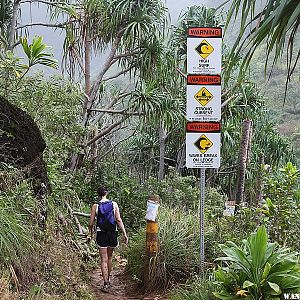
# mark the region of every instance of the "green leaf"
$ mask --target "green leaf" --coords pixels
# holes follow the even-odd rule
[[[224,291],[220,291],[222,292],[213,292],[213,294],[216,298],[224,300],[231,300],[235,299],[235,297]]]
[[[252,258],[252,262],[255,268],[261,268],[263,264],[265,258],[267,247],[267,242],[268,238],[267,234],[266,229],[264,226],[260,226],[257,231],[256,233],[252,233],[249,239],[247,240],[248,242],[249,251]]]
[[[247,288],[253,286],[255,286],[255,284],[247,280],[243,283],[243,288]]]
[[[268,282],[268,283],[271,288],[275,293],[275,295],[280,295],[282,292],[280,288],[276,283]]]
[[[267,262],[264,268],[264,270],[262,275],[262,279],[266,279],[269,274],[271,267],[271,265]]]

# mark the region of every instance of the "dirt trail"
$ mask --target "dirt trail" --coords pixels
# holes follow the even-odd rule
[[[92,287],[98,300],[135,300],[133,299],[140,300],[167,300],[166,296],[154,293],[150,295],[143,295],[139,294],[134,283],[130,281],[124,273],[125,268],[126,264],[126,261],[116,257],[117,264],[114,268],[112,272],[110,280],[111,282],[111,289],[109,293],[104,293],[100,290],[103,283],[101,270],[100,266],[93,271],[91,275],[91,281]]]

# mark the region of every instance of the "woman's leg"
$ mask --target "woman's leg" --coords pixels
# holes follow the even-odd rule
[[[108,280],[109,280],[112,268],[112,259],[114,248],[110,247],[107,248],[108,264]]]
[[[102,277],[103,275],[104,284],[108,282],[109,282],[109,277],[108,260],[108,248],[100,248],[101,263]]]

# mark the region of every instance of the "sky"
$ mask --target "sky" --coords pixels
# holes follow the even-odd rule
[[[60,62],[63,54],[63,48],[64,34],[61,29],[55,29],[47,27],[41,26],[34,26],[29,28],[28,32],[30,41],[34,35],[43,36],[43,42],[52,47],[52,52],[54,55]],[[45,5],[36,3],[30,4],[25,2],[22,6],[22,12],[20,25],[34,23],[52,23],[47,16],[47,11]],[[171,18],[171,22],[175,23],[181,11],[188,7],[194,5],[206,5],[212,7],[217,7],[224,0],[165,0],[166,6],[169,10]],[[105,54],[104,57],[97,58],[97,63],[101,64],[105,58]],[[43,69],[47,74],[50,70],[48,69]],[[18,50],[16,54],[19,54]],[[60,70],[57,71],[59,74]]]
[[[168,8],[170,12],[171,16],[173,20],[176,20],[179,15],[181,11],[181,10],[189,6],[196,5],[205,5],[211,7],[216,7],[221,3],[224,1],[220,0],[166,0],[166,5]]]

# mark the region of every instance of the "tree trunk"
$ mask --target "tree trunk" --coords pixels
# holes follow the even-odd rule
[[[116,52],[121,40],[122,34],[120,31],[117,35],[113,43],[109,54],[92,87],[90,85],[90,55],[91,47],[89,39],[85,41],[85,91],[90,93],[87,94],[83,105],[82,126],[86,127],[88,124],[90,115],[90,111],[89,111],[92,107],[96,99],[103,77],[110,67],[116,53]],[[72,172],[76,171],[82,163],[85,155],[84,151],[79,154],[74,152],[71,158],[70,169],[71,173]],[[93,143],[94,141],[87,145],[86,144],[87,137],[83,137],[79,140],[79,144],[83,145],[84,144],[87,146]],[[90,140],[97,140],[97,137],[94,137]]]
[[[240,146],[239,157],[238,167],[237,178],[236,199],[236,204],[241,204],[244,200],[245,179],[246,169],[247,160],[250,154],[248,152],[250,148],[250,145],[249,145],[251,137],[250,138],[251,132],[252,122],[250,119],[246,119],[243,123],[242,133]]]
[[[162,125],[161,125],[159,129],[159,140],[160,152],[159,169],[158,178],[161,182],[164,178],[164,171],[165,155],[165,151],[166,141],[167,135],[165,130]]]
[[[86,94],[84,102],[83,107],[82,117],[85,118],[88,114],[88,107],[90,99],[89,96],[90,96],[91,84],[91,43],[88,29],[86,29],[84,43],[84,66],[85,88],[85,94]],[[81,166],[79,165],[82,165],[84,154],[82,153],[73,153],[72,158],[71,156],[70,171],[73,172]],[[86,138],[85,137],[81,137],[77,143],[84,144]]]
[[[176,172],[179,174],[183,173],[181,171],[184,165],[184,164],[186,153],[185,154],[186,149],[185,144],[184,142],[182,146],[179,150],[177,155],[176,166]]]
[[[95,141],[91,146],[91,155],[92,169],[94,169],[95,168],[97,164],[98,150],[98,141]],[[93,138],[98,135],[98,128],[95,128],[92,133]]]
[[[84,64],[85,88],[85,93],[89,98],[91,86],[91,44],[88,30],[86,30],[86,32],[84,44],[85,49],[84,58]],[[85,101],[83,109],[83,115],[85,115],[87,111],[88,98],[86,98]]]
[[[17,22],[17,17],[20,5],[20,0],[15,0],[13,4],[12,15],[10,22],[9,32],[8,37],[8,50],[13,50],[14,45],[15,41],[15,37]]]
[[[256,205],[258,205],[262,202],[263,194],[263,167],[265,163],[265,159],[264,154],[261,154],[259,158],[259,164],[258,169],[259,167],[258,174],[256,184]]]
[[[87,108],[86,112],[83,116],[82,124],[85,126],[88,124],[89,114],[90,114],[89,109],[91,109],[97,97],[97,96],[103,77],[110,67],[116,53],[118,47],[120,43],[122,35],[120,32],[116,37],[113,43],[109,54],[104,64],[102,69],[99,73],[93,85],[90,90],[89,96],[86,101],[88,102],[86,104]]]

